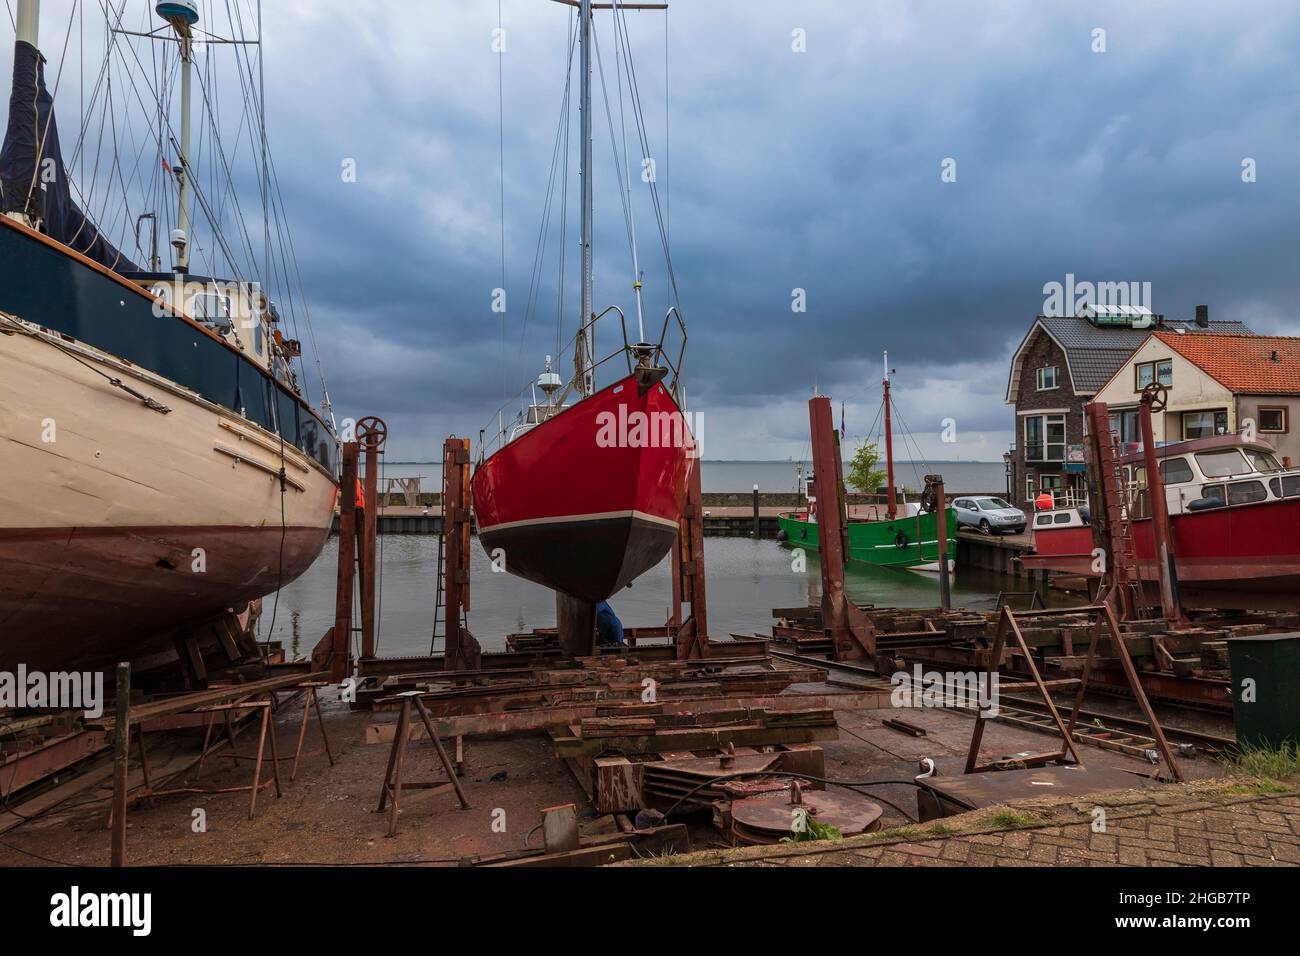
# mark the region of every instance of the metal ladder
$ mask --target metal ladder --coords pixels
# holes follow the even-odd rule
[[[1105,508],[1105,531],[1110,544],[1110,553],[1107,557],[1111,572],[1112,591],[1119,599],[1125,619],[1135,619],[1143,615],[1146,604],[1132,531],[1132,515],[1123,469],[1113,438],[1109,441],[1099,440],[1096,444],[1099,458],[1098,462]]]

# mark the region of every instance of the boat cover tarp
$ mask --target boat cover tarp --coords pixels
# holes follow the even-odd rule
[[[34,46],[20,39],[15,45],[14,72],[7,127],[0,155],[0,212],[27,210],[30,191],[45,182],[42,232],[107,267],[119,272],[139,272],[139,268],[109,241],[73,200],[59,139],[52,97],[45,86],[44,59]]]

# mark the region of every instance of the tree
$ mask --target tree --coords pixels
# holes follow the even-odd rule
[[[880,457],[876,444],[872,442],[859,441],[853,456],[850,460],[846,483],[851,489],[864,493],[874,493],[886,480],[885,471],[876,467]]]

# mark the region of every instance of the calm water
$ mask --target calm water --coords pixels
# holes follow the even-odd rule
[[[706,542],[709,631],[714,637],[770,631],[772,608],[805,605],[820,600],[820,571],[815,553],[808,556],[806,572],[792,571],[792,552],[773,540],[709,537]],[[379,654],[428,654],[434,604],[437,538],[429,535],[381,535],[382,560]],[[484,650],[503,650],[505,633],[556,624],[553,592],[508,574],[492,572],[486,556],[475,540],[472,549],[472,607],[468,623]],[[299,653],[308,653],[332,623],[337,562],[337,538],[332,538],[314,567],[281,592],[272,637]],[[907,571],[851,566],[846,584],[853,599],[882,606],[929,607],[938,606],[938,580]],[[670,602],[670,563],[668,558],[610,601],[625,625],[657,625],[666,621]],[[993,608],[998,590],[1013,587],[1000,577],[964,570],[954,577],[953,606]],[[263,638],[269,630],[275,598],[266,599],[262,621]]]
[[[702,490],[706,492],[748,492],[756,483],[762,492],[791,492],[797,489],[797,463],[774,461],[703,461]],[[1003,463],[999,462],[932,462],[925,465],[902,460],[895,465],[896,482],[900,485],[919,490],[927,467],[943,474],[947,490],[954,492],[1005,494],[1006,480]],[[392,477],[423,477],[422,490],[437,492],[441,483],[441,463],[391,463],[384,466],[383,476]],[[811,468],[804,462],[805,473]]]

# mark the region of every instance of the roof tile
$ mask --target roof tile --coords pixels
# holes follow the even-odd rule
[[[1168,331],[1158,331],[1152,334],[1233,392],[1277,394],[1300,394],[1300,338],[1275,336],[1242,336],[1207,333],[1189,335]]]

